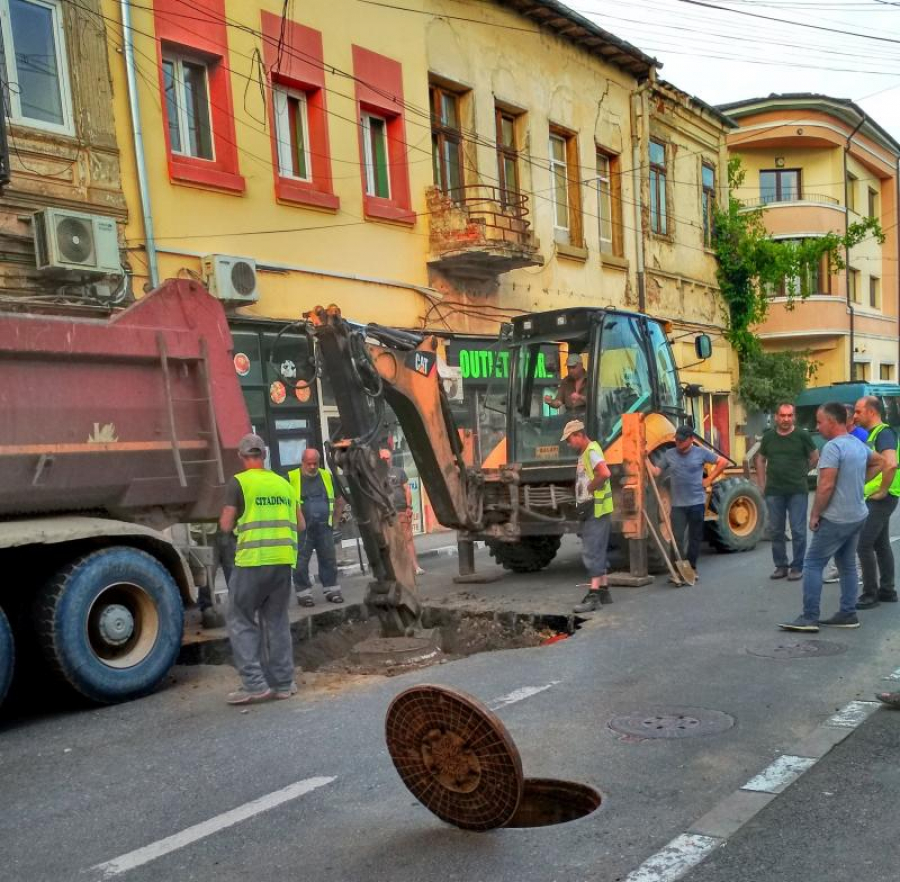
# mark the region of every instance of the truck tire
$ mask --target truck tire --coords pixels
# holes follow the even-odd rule
[[[743,478],[727,478],[713,485],[710,507],[716,514],[716,520],[706,522],[708,540],[716,550],[722,552],[735,552],[752,550],[762,538],[766,526],[765,501],[758,486]]]
[[[152,556],[137,549],[119,546],[96,551],[74,560],[55,575],[38,594],[35,607],[36,630],[40,646],[53,674],[77,692],[94,702],[110,704],[135,698],[151,692],[165,676],[177,658],[182,639],[183,609],[177,585],[168,570]]]
[[[2,705],[7,693],[13,677],[15,660],[15,648],[13,634],[7,618],[4,612],[0,607],[0,705]]]
[[[530,536],[522,538],[515,543],[511,543],[494,540],[487,540],[487,545],[490,553],[503,568],[517,573],[536,572],[543,569],[550,564],[555,557],[560,546],[561,540],[559,536]]]

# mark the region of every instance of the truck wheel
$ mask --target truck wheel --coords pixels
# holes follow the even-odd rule
[[[98,703],[113,703],[138,697],[152,691],[167,673],[177,657],[182,640],[183,608],[176,583],[166,568],[148,553],[128,547],[114,547],[93,552],[73,561],[62,570],[39,592],[35,605],[37,637],[52,672],[80,694]]]
[[[709,541],[719,552],[734,552],[752,550],[762,538],[765,527],[765,503],[761,492],[756,485],[742,478],[727,478],[716,483],[713,488],[710,507],[716,514],[716,519],[706,523]]]
[[[496,540],[487,540],[487,545],[490,553],[503,568],[516,572],[535,572],[543,569],[552,562],[560,546],[561,540],[559,536],[527,536],[514,543],[503,542]]]
[[[12,631],[5,613],[0,608],[0,706],[3,703],[13,677],[15,657],[14,641]]]

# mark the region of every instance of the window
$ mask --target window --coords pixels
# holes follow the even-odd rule
[[[848,171],[846,183],[846,206],[849,211],[857,212],[857,194],[858,178]]]
[[[760,171],[760,194],[761,202],[765,204],[769,203],[798,201],[801,199],[800,174],[800,169],[776,169]]]
[[[517,204],[519,200],[518,155],[516,135],[516,120],[515,116],[498,108],[496,112],[496,137],[499,185],[501,193],[501,201],[504,207]]]
[[[463,158],[458,95],[437,86],[430,86],[430,97],[432,132],[432,144],[434,184],[453,199],[462,199],[463,175]]]
[[[869,376],[869,366],[867,363],[859,362],[854,362],[852,372],[852,381],[859,382],[868,382]]]
[[[610,162],[608,156],[598,151],[596,155],[596,162],[598,197],[598,208],[600,249],[603,254],[613,254],[613,231],[612,198],[610,170]]]
[[[175,56],[163,57],[163,69],[166,109],[171,152],[200,159],[210,160],[214,159],[211,130],[209,97],[206,64]]]
[[[64,134],[73,134],[72,114],[61,7],[59,0],[6,0],[0,4],[0,57],[3,65],[4,97],[13,122]]]
[[[652,378],[645,349],[646,333],[643,322],[636,317],[622,314],[608,313],[604,319],[600,344],[600,359],[597,386],[597,405],[596,412],[601,433],[605,436],[602,443],[606,443],[621,429],[621,416],[626,413],[648,413],[655,407]]]
[[[847,274],[848,286],[848,300],[853,303],[860,303],[861,292],[860,291],[860,272],[852,268],[848,268]]]
[[[869,283],[869,306],[874,309],[881,309],[881,293],[880,280],[878,277],[870,276]]]
[[[868,188],[868,217],[870,218],[879,219],[878,192],[872,188]]]
[[[650,184],[650,226],[653,233],[664,235],[668,234],[666,188],[667,180],[665,144],[651,139],[649,148],[650,166],[649,178]]]
[[[387,122],[384,118],[368,113],[363,113],[361,119],[364,146],[366,191],[367,195],[390,199],[390,188],[388,168],[387,129]]]
[[[894,366],[891,364],[881,364],[879,370],[879,379],[883,382],[893,382],[894,378]]]
[[[579,181],[570,177],[569,168],[578,168],[577,142],[574,135],[559,129],[551,128],[549,140],[549,159],[551,179],[551,201],[554,223],[554,238],[559,243],[581,248],[583,242],[581,224]]]
[[[702,204],[703,239],[705,247],[711,248],[713,244],[713,239],[716,199],[715,168],[703,162],[701,169],[701,180],[702,190],[701,194]]]
[[[278,165],[280,175],[303,181],[311,181],[311,172],[309,138],[309,125],[306,94],[274,84],[273,89],[273,98],[275,113],[275,133],[277,141]]]

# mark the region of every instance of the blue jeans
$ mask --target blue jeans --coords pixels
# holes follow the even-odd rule
[[[326,522],[308,522],[306,530],[298,535],[298,558],[293,577],[294,587],[298,592],[312,588],[309,572],[309,567],[313,552],[317,555],[319,574],[319,580],[325,589],[336,588],[338,575],[333,530]]]
[[[814,621],[819,620],[823,572],[828,560],[833,556],[840,575],[840,613],[855,614],[858,591],[858,577],[855,558],[859,535],[866,519],[850,523],[837,523],[821,518],[818,530],[813,532],[803,565],[803,618]]]
[[[775,566],[798,571],[802,571],[807,542],[806,527],[808,502],[808,493],[787,495],[766,495],[766,500],[772,537],[772,558]],[[792,540],[792,559],[789,566],[787,558],[785,525],[786,517],[789,521]]]

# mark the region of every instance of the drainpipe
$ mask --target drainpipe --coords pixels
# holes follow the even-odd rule
[[[854,307],[850,294],[850,267],[849,246],[845,245],[845,283],[847,294],[847,303],[849,319],[849,367],[848,380],[853,381],[855,345],[855,314]],[[845,237],[848,233],[849,221],[848,190],[848,166],[847,159],[851,143],[854,136],[859,130],[867,119],[864,112],[859,122],[847,137],[843,156],[845,221],[844,228]]]
[[[150,288],[156,288],[159,282],[157,254],[153,229],[152,212],[149,190],[139,103],[134,53],[131,8],[130,0],[120,0],[123,35],[123,45],[127,79],[128,97],[133,133],[136,166],[142,215]]]
[[[897,302],[898,306],[898,355],[897,370],[895,374],[895,380],[900,383],[900,261],[900,228],[900,189],[900,174],[898,174],[898,164],[895,160],[894,168],[895,174],[895,231],[897,243],[897,249],[895,261],[897,264],[897,282],[898,298]]]
[[[638,293],[638,311],[644,313],[646,309],[644,252],[644,230],[642,204],[642,173],[643,139],[639,133],[637,120],[639,113],[643,118],[642,130],[649,127],[649,103],[648,92],[653,80],[649,78],[631,94],[632,175],[634,216],[634,226],[636,250],[636,270]]]

